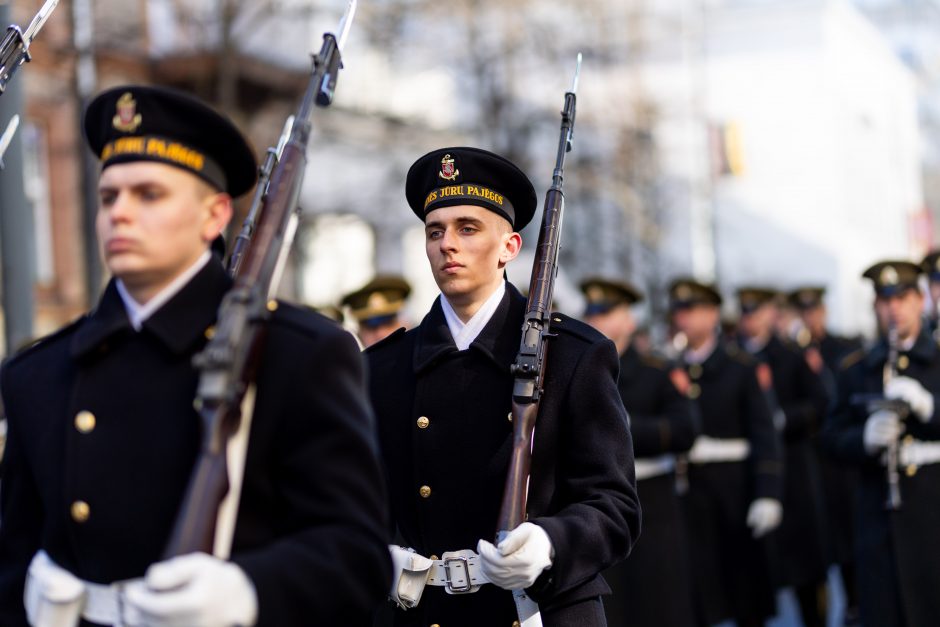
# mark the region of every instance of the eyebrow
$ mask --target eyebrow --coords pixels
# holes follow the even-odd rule
[[[475,217],[469,216],[461,216],[451,221],[460,224],[466,224],[468,223],[476,225],[484,225],[483,221]],[[444,228],[444,222],[436,220],[435,221],[427,222],[425,228]]]

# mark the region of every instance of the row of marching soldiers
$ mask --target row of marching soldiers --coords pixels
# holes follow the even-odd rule
[[[862,274],[873,283],[879,338],[865,347],[860,340],[840,337],[827,331],[824,287],[804,287],[785,293],[763,287],[741,287],[735,291],[740,318],[732,326],[721,321],[722,296],[714,286],[686,278],[675,279],[669,287],[670,344],[661,351],[651,351],[637,341],[633,306],[645,298],[637,288],[620,278],[594,277],[580,283],[586,304],[583,319],[613,340],[620,355],[619,389],[631,421],[638,488],[644,512],[643,534],[629,559],[604,574],[613,591],[604,601],[609,626],[701,627],[733,619],[739,627],[762,625],[777,612],[776,589],[792,588],[805,627],[826,626],[831,602],[827,572],[837,565],[844,590],[843,625],[915,627],[931,624],[940,613],[940,533],[940,423],[933,400],[940,391],[940,350],[935,334],[940,286],[940,254],[929,254],[921,263],[882,260]],[[410,288],[401,278],[383,276],[344,298],[367,346],[401,324],[400,314]],[[925,274],[933,297],[923,289]],[[889,458],[898,472],[889,472]]]

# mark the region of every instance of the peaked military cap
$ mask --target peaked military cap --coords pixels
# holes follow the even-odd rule
[[[902,260],[889,260],[876,263],[870,267],[863,273],[862,277],[872,280],[876,294],[880,297],[887,297],[901,293],[906,290],[918,287],[918,278],[922,270],[920,266],[911,262]]]
[[[406,180],[406,199],[414,212],[423,222],[430,211],[444,207],[462,205],[476,205],[492,211],[508,220],[515,231],[519,231],[530,222],[536,210],[537,200],[533,185],[522,171],[507,159],[485,150],[469,147],[452,147],[432,151],[419,158],[409,169]]]
[[[817,286],[806,286],[794,290],[789,293],[787,297],[790,304],[794,307],[801,310],[808,310],[822,305],[825,292],[825,288]]]
[[[679,309],[703,304],[718,305],[722,304],[722,298],[716,287],[688,278],[681,278],[673,281],[670,285],[669,289],[670,309]]]
[[[114,164],[138,161],[153,161],[172,165],[192,173],[218,189],[236,198],[253,188],[257,177],[257,166],[254,153],[243,136],[230,120],[191,96],[169,88],[129,85],[114,88],[101,93],[87,107],[84,117],[84,130],[89,146],[101,161],[102,169]]]
[[[392,275],[379,275],[361,288],[347,295],[342,299],[341,304],[350,308],[351,315],[357,320],[360,325],[369,326],[376,326],[392,320],[403,308],[405,300],[411,292],[411,288],[407,281],[400,277]]]
[[[923,271],[927,276],[930,281],[940,281],[940,249],[929,252],[921,262],[921,267]]]
[[[603,314],[621,304],[631,305],[644,299],[642,293],[627,281],[619,281],[598,277],[590,277],[583,280],[580,284],[580,288],[586,299],[585,315]]]
[[[746,286],[738,288],[737,293],[740,309],[742,314],[752,313],[760,307],[766,304],[775,302],[778,295],[776,291],[768,288],[752,286]]]

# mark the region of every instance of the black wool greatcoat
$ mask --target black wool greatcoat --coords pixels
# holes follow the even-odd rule
[[[714,624],[730,618],[742,619],[746,622],[763,619],[775,614],[775,601],[764,542],[754,539],[746,521],[749,505],[758,497],[782,499],[782,452],[767,400],[759,384],[754,359],[733,348],[719,344],[703,363],[686,365],[691,383],[690,395],[694,397],[702,423],[702,433],[713,438],[726,439],[747,439],[750,445],[750,456],[746,461],[688,464],[688,491],[685,497],[697,610],[705,624]]]
[[[829,562],[826,516],[821,474],[817,461],[815,438],[825,417],[828,401],[822,379],[812,371],[799,350],[773,336],[754,356],[769,366],[772,374],[774,397],[778,407],[785,417],[782,433],[784,460],[783,520],[775,533],[779,563],[777,584],[782,587],[810,584],[825,580]]]
[[[88,582],[105,583],[143,576],[149,565],[160,560],[195,459],[199,441],[199,419],[192,406],[198,378],[190,360],[205,344],[206,329],[214,323],[219,302],[231,283],[215,257],[135,333],[113,281],[107,287],[97,308],[70,326],[19,354],[2,367],[2,393],[10,427],[2,480],[2,523],[0,527],[0,623],[5,627],[26,626],[22,595],[26,568],[36,551],[43,548],[54,561]],[[373,416],[366,402],[363,362],[352,336],[324,318],[282,303],[269,321],[257,382],[257,391],[231,559],[244,570],[257,589],[260,627],[308,626],[314,616],[324,624],[367,624],[370,610],[384,598],[389,580],[384,482],[379,466]],[[81,500],[89,506],[85,522],[73,518],[73,504]],[[75,419],[83,411],[93,413],[94,422]]]
[[[685,522],[676,488],[676,477],[674,471],[637,481],[643,512],[643,534],[628,559],[605,571],[604,575],[613,593],[604,599],[608,623],[612,627],[688,627],[694,624]],[[618,388],[629,415],[635,458],[654,458],[665,454],[685,451],[690,448],[700,428],[691,401],[676,388],[671,379],[666,362],[655,358],[641,356],[631,346],[621,355]]]
[[[921,466],[911,477],[901,468],[899,480],[902,503],[900,511],[886,511],[887,485],[886,470],[878,455],[869,455],[864,448],[863,435],[867,414],[864,404],[856,402],[857,395],[880,394],[883,390],[883,369],[887,354],[887,344],[883,340],[867,352],[859,351],[845,358],[837,380],[838,398],[824,428],[823,441],[827,449],[837,460],[856,466],[860,470],[856,515],[856,535],[859,605],[863,624],[884,627],[917,627],[936,624],[940,611],[940,534],[940,464]],[[935,399],[934,414],[926,424],[913,416],[907,418],[905,435],[923,441],[940,442],[940,347],[927,330],[922,330],[911,350],[899,352],[898,375],[914,378],[933,394]]]
[[[509,286],[493,317],[467,350],[457,351],[438,299],[419,326],[406,332],[400,331],[367,350],[370,373],[370,393],[379,424],[380,441],[389,479],[392,519],[405,544],[427,557],[454,550],[475,549],[479,539],[493,540],[511,451],[510,410],[512,379],[509,368],[519,348],[525,300],[513,286]],[[609,588],[599,573],[627,556],[639,532],[640,515],[633,470],[632,444],[625,411],[616,388],[617,356],[612,343],[586,324],[554,313],[543,398],[535,430],[527,513],[529,521],[545,528],[555,550],[554,563],[528,591],[540,605],[545,627],[591,627],[605,624],[602,614],[583,618]],[[447,595],[443,588],[427,586],[418,608],[395,612],[395,625],[463,627],[510,627],[517,618],[511,593],[488,583],[474,594]]]

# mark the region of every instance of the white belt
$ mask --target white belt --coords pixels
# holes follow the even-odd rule
[[[906,467],[916,467],[940,463],[940,442],[928,442],[916,440],[906,440],[901,443],[899,450],[899,465]]]
[[[476,592],[482,584],[489,583],[480,567],[478,554],[471,550],[465,550],[442,553],[442,559],[432,560],[417,553],[412,549],[390,544],[389,548],[393,564],[393,578],[390,598],[403,609],[411,609],[419,604],[425,585],[443,586],[448,594],[463,594]]]
[[[735,462],[747,460],[750,453],[750,443],[744,438],[730,439],[719,439],[706,436],[698,436],[695,441],[693,446],[688,453],[689,462],[695,464],[703,464],[719,462]]]
[[[28,570],[24,596],[24,602],[30,624],[36,627],[75,627],[81,617],[95,623],[118,626],[141,624],[135,612],[124,601],[124,591],[128,585],[141,580],[131,580],[105,585],[83,581],[56,564],[44,551],[40,550],[34,557]]]
[[[638,458],[634,460],[636,480],[643,480],[667,474],[671,472],[675,469],[675,456],[668,454],[653,458]]]

